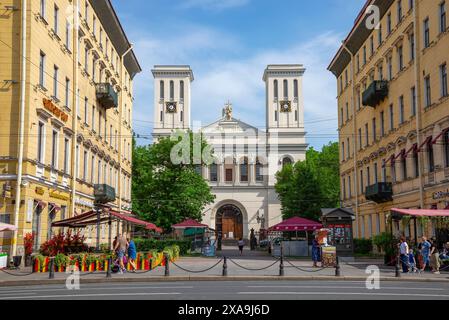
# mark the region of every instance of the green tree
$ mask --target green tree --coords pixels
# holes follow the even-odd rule
[[[172,161],[174,155],[182,155],[182,152],[172,152],[186,141],[181,138],[175,140],[168,138],[161,139],[153,145],[141,147],[134,146],[133,159],[133,176],[132,189],[133,209],[143,220],[150,221],[167,230],[174,224],[182,221],[187,218],[201,220],[203,212],[206,206],[214,201],[214,197],[208,184],[196,170],[204,163],[195,164],[194,157],[194,150],[206,151],[210,148],[201,135],[197,135],[190,132],[183,138],[190,137],[185,145],[184,162]],[[200,140],[199,147],[194,147],[194,139]]]
[[[339,203],[340,188],[339,175],[339,162],[338,143],[331,143],[328,145],[324,146],[321,152],[315,150],[311,147],[306,154],[306,160],[292,165],[286,165],[281,171],[277,173],[277,181],[275,188],[281,202],[283,218],[286,219],[295,216],[300,216],[312,219],[318,219],[320,215],[320,208],[338,207]]]

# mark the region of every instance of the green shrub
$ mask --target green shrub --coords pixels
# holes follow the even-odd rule
[[[356,254],[366,254],[366,255],[370,254],[373,250],[373,244],[371,239],[354,239],[354,250]]]
[[[190,240],[166,240],[144,239],[135,239],[134,241],[136,245],[137,251],[142,252],[150,252],[154,250],[159,252],[164,251],[165,248],[174,246],[178,246],[180,255],[185,255],[190,252],[192,244]]]

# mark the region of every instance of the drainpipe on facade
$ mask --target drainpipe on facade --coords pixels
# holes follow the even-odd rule
[[[419,75],[420,69],[420,60],[419,52],[420,43],[418,40],[419,25],[418,18],[419,20],[418,4],[416,0],[413,10],[414,22],[415,54],[415,59],[414,68],[416,100],[416,123],[417,141],[418,147],[421,146],[422,141],[421,138],[421,102],[420,73]],[[424,162],[422,158],[422,154],[418,151],[418,160],[419,164],[418,167],[419,171],[420,187],[420,205],[421,209],[424,209],[424,187],[423,174],[424,168],[423,166]]]
[[[27,59],[26,60],[27,49],[27,0],[22,0],[22,8],[21,12],[22,16],[22,28],[21,41],[22,45],[21,78],[20,112],[19,129],[18,164],[17,169],[16,196],[15,198],[14,221],[14,225],[16,226],[17,230],[14,231],[12,247],[10,259],[17,255],[17,244],[18,238],[19,218],[21,199],[21,190],[23,170],[24,137],[25,115],[26,83]]]
[[[352,92],[351,97],[351,101],[353,112],[353,123],[354,129],[352,142],[353,148],[354,173],[354,183],[355,205],[355,216],[356,220],[355,233],[358,238],[359,234],[359,204],[358,181],[357,158],[357,141],[356,136],[357,138],[356,127],[356,118],[355,95],[355,77],[354,58],[354,54],[347,47],[344,41],[342,43],[342,47],[350,54],[351,58],[350,65],[351,63],[351,88]]]
[[[77,138],[77,127],[78,107],[79,103],[78,88],[78,72],[79,50],[79,0],[76,0],[73,9],[73,18],[74,16],[73,25],[73,46],[74,50],[73,59],[73,80],[72,119],[72,129],[73,133],[72,140],[72,159],[73,159],[71,167],[72,178],[71,191],[71,217],[74,217],[76,204],[75,202],[76,196],[76,182],[77,176],[78,158],[76,154]]]

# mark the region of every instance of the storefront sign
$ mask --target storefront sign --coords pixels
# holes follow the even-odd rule
[[[449,190],[445,191],[443,191],[437,192],[433,194],[433,199],[436,200],[444,199],[448,197],[449,197]]]
[[[94,203],[89,201],[87,201],[77,198],[76,200],[75,198],[75,203],[79,205],[85,206],[90,208],[94,208]]]
[[[35,191],[36,193],[37,194],[42,196],[42,194],[43,196],[45,192],[44,188],[40,187],[36,187]]]
[[[47,99],[44,98],[43,101],[44,106],[46,110],[47,110],[60,119],[64,122],[67,122],[69,116],[56,106],[51,100]]]
[[[53,198],[65,201],[68,201],[70,198],[68,196],[60,194],[54,191],[50,192],[50,197]]]

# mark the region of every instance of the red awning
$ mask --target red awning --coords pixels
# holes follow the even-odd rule
[[[172,228],[177,229],[198,228],[209,228],[209,226],[205,224],[202,224],[195,220],[191,219],[187,219],[181,223],[173,225],[172,224]]]
[[[269,228],[268,230],[271,231],[279,231],[283,232],[290,231],[312,231],[317,230],[323,228],[322,224],[314,221],[299,217],[293,217],[278,224]]]
[[[402,215],[406,215],[420,217],[449,217],[449,210],[444,210],[424,209],[392,209],[390,210],[394,212]]]
[[[162,230],[152,223],[138,219],[132,216],[113,211],[109,211],[111,215],[122,220],[124,220],[133,224],[137,225],[141,225],[146,227],[146,229],[150,230],[154,230],[158,232],[161,232]]]

